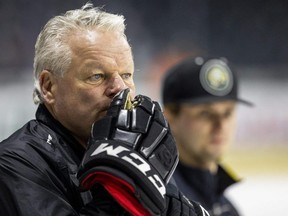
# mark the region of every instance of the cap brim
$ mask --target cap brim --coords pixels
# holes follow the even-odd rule
[[[251,107],[255,106],[254,105],[254,104],[248,101],[241,99],[237,99],[237,101]]]

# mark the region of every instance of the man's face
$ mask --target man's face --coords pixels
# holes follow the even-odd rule
[[[115,33],[92,30],[75,33],[69,39],[69,44],[72,51],[72,61],[68,71],[64,73],[64,77],[57,77],[51,91],[54,96],[53,103],[50,104],[53,116],[63,125],[70,130],[76,139],[85,145],[89,137],[92,124],[97,120],[104,116],[114,95],[124,88],[130,88],[131,95],[134,96],[135,92],[135,88],[133,79],[134,67],[133,59],[130,46],[126,40],[121,36]]]
[[[182,159],[188,164],[192,161],[197,163],[204,164],[213,162],[217,162],[234,138],[235,122],[236,117],[235,112],[236,103],[232,101],[225,101],[223,102],[217,102],[209,104],[191,105],[186,104],[181,106],[180,112],[178,115],[170,117],[169,121],[179,149],[180,157]]]

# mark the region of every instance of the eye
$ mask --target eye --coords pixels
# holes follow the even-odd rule
[[[228,117],[232,116],[233,112],[233,110],[229,110],[231,109],[227,110],[224,114],[224,117],[226,118],[230,118]]]
[[[125,74],[121,74],[122,79],[125,80],[129,79],[133,76],[132,75],[131,73],[123,73]]]
[[[201,118],[206,119],[210,118],[212,114],[209,112],[204,110],[200,112],[198,116]]]
[[[103,74],[94,74],[87,79],[91,82],[96,82],[101,80],[105,77],[104,76]]]

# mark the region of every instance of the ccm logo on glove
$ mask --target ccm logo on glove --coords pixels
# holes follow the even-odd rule
[[[166,193],[166,189],[163,182],[161,180],[159,176],[155,173],[150,174],[152,170],[149,164],[138,154],[133,152],[127,148],[120,146],[114,147],[113,145],[109,145],[109,143],[101,143],[90,156],[94,156],[104,152],[108,155],[114,157],[124,160],[136,168],[146,176],[155,187],[156,187],[163,198]]]

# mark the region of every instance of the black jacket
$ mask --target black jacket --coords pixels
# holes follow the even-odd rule
[[[183,165],[180,161],[173,176],[173,177],[179,189],[190,199],[201,203],[204,208],[210,213],[210,216],[239,216],[239,214],[235,208],[229,200],[223,194],[226,188],[233,184],[237,182],[220,166],[218,167],[218,171],[216,175],[212,175],[208,170],[203,170],[190,167]]]
[[[40,105],[36,114],[36,120],[31,120],[7,139],[0,143],[0,215],[11,216],[55,216],[78,215],[128,215],[103,189],[99,188],[98,193],[102,195],[98,200],[92,199],[90,192],[80,192],[78,188],[78,184],[76,176],[77,169],[85,150],[70,134],[60,123],[55,120],[44,106]]]

